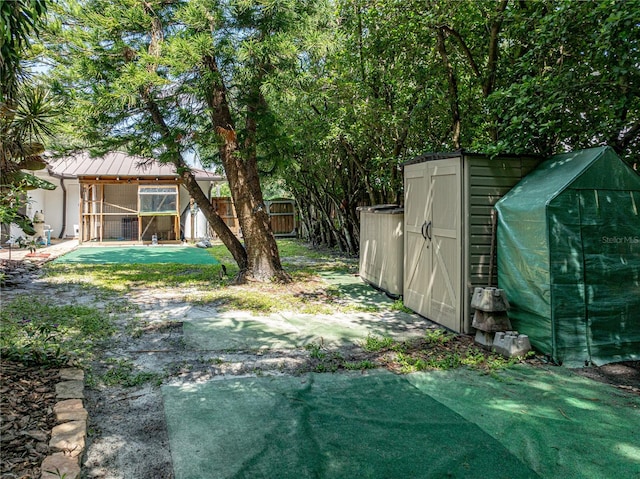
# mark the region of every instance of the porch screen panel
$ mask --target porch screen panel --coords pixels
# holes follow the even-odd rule
[[[174,215],[178,215],[178,191],[177,186],[139,186],[139,215],[144,216]]]

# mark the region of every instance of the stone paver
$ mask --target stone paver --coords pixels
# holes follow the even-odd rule
[[[74,368],[62,368],[59,373],[61,379],[67,381],[67,380],[84,381],[84,372],[82,369]]]
[[[57,423],[63,423],[71,421],[86,421],[88,417],[88,411],[83,407],[83,403],[81,399],[69,399],[58,402],[54,407],[54,411]]]
[[[0,259],[23,260],[28,260],[31,258],[36,262],[42,262],[53,259],[70,251],[78,247],[78,240],[64,240],[53,244],[50,246],[37,249],[37,255],[29,257],[29,250],[26,248],[12,248],[10,249],[4,246],[0,251]]]
[[[41,479],[59,479],[63,477],[66,479],[78,479],[80,476],[80,468],[76,459],[65,455],[61,453],[57,453],[50,456],[46,457],[41,466]]]
[[[76,458],[80,456],[84,450],[85,446],[86,430],[86,421],[71,421],[58,425],[53,428],[49,446],[52,450],[63,452],[72,457]]]
[[[84,387],[84,382],[77,380],[72,380],[68,381],[63,381],[57,384],[56,385],[56,399],[84,399],[84,392],[83,394]]]
[[[58,425],[53,428],[49,445],[52,454],[46,457],[41,466],[41,479],[80,479],[80,463],[86,444],[88,412],[83,406],[84,372],[76,368],[62,368],[59,376],[64,380],[56,385],[56,393],[57,399],[62,399],[55,404],[53,409]]]

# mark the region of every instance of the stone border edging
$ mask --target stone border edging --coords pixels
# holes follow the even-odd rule
[[[52,430],[49,446],[52,453],[45,458],[41,466],[41,479],[80,479],[80,464],[86,443],[88,411],[83,407],[84,392],[84,373],[81,369],[73,368],[65,368],[60,370],[60,382],[56,384],[56,399],[58,400],[53,409],[57,424]]]

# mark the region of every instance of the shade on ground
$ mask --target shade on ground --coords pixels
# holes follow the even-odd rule
[[[615,391],[612,387],[579,378],[562,368],[551,371],[526,368],[500,373],[500,380],[471,371],[460,370],[399,376],[383,371],[350,374],[311,374],[298,377],[259,377],[218,380],[197,384],[163,386],[162,390],[176,479],[235,478],[512,478],[640,478],[640,399]]]
[[[370,285],[365,283],[358,275],[329,271],[319,272],[319,276],[328,283],[336,288],[341,295],[351,304],[376,307],[385,306],[389,306],[393,301],[383,292],[374,288]]]
[[[406,379],[389,373],[327,375],[311,374],[300,377],[252,378],[212,381],[202,384],[163,387],[163,396],[176,479],[235,478],[432,478],[436,477],[510,479],[537,477],[525,464],[508,452],[506,448],[475,425],[412,386]]]
[[[544,478],[557,479],[578,478],[583,479],[640,478],[640,398],[612,387],[581,377],[562,367],[539,368],[521,366],[498,374],[498,380],[463,369],[448,372],[408,375],[406,379],[421,391],[478,425],[481,429],[501,441],[510,452],[525,462]]]
[[[317,315],[285,312],[268,315],[255,315],[248,312],[231,311],[218,313],[208,318],[199,318],[183,322],[183,333],[186,346],[191,349],[204,350],[245,350],[298,348],[311,343],[321,343],[326,346],[342,346],[363,341],[368,335],[387,336],[402,339],[423,335],[429,322],[417,316],[400,312],[362,313],[338,313],[331,315]]]
[[[331,285],[335,287],[349,304],[364,306],[382,306],[381,311],[376,313],[335,313],[330,315],[308,314],[286,311],[268,315],[260,315],[239,311],[220,312],[207,318],[200,317],[184,323],[183,332],[186,345],[189,349],[210,350],[246,350],[298,348],[311,343],[321,343],[326,346],[342,346],[363,341],[368,335],[389,336],[399,340],[422,335],[431,322],[414,314],[393,311],[388,308],[392,301],[383,293],[362,282],[358,276],[342,273],[328,273],[324,272],[319,275]]]
[[[118,246],[116,247],[81,247],[56,259],[56,263],[111,264],[115,263],[132,264],[174,263],[183,264],[219,264],[216,259],[204,249],[188,246]]]

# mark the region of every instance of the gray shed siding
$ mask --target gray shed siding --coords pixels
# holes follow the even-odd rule
[[[471,317],[473,312],[470,307],[470,299],[475,287],[489,285],[489,276],[492,232],[491,213],[496,202],[509,191],[525,176],[539,164],[540,159],[535,157],[503,156],[492,159],[482,156],[465,156],[464,189],[464,199],[468,216],[465,222],[464,236],[466,253],[465,258],[465,275],[467,299],[463,304],[465,309],[464,315],[469,324],[466,330],[470,330]],[[497,268],[494,261],[492,285],[497,285]]]

